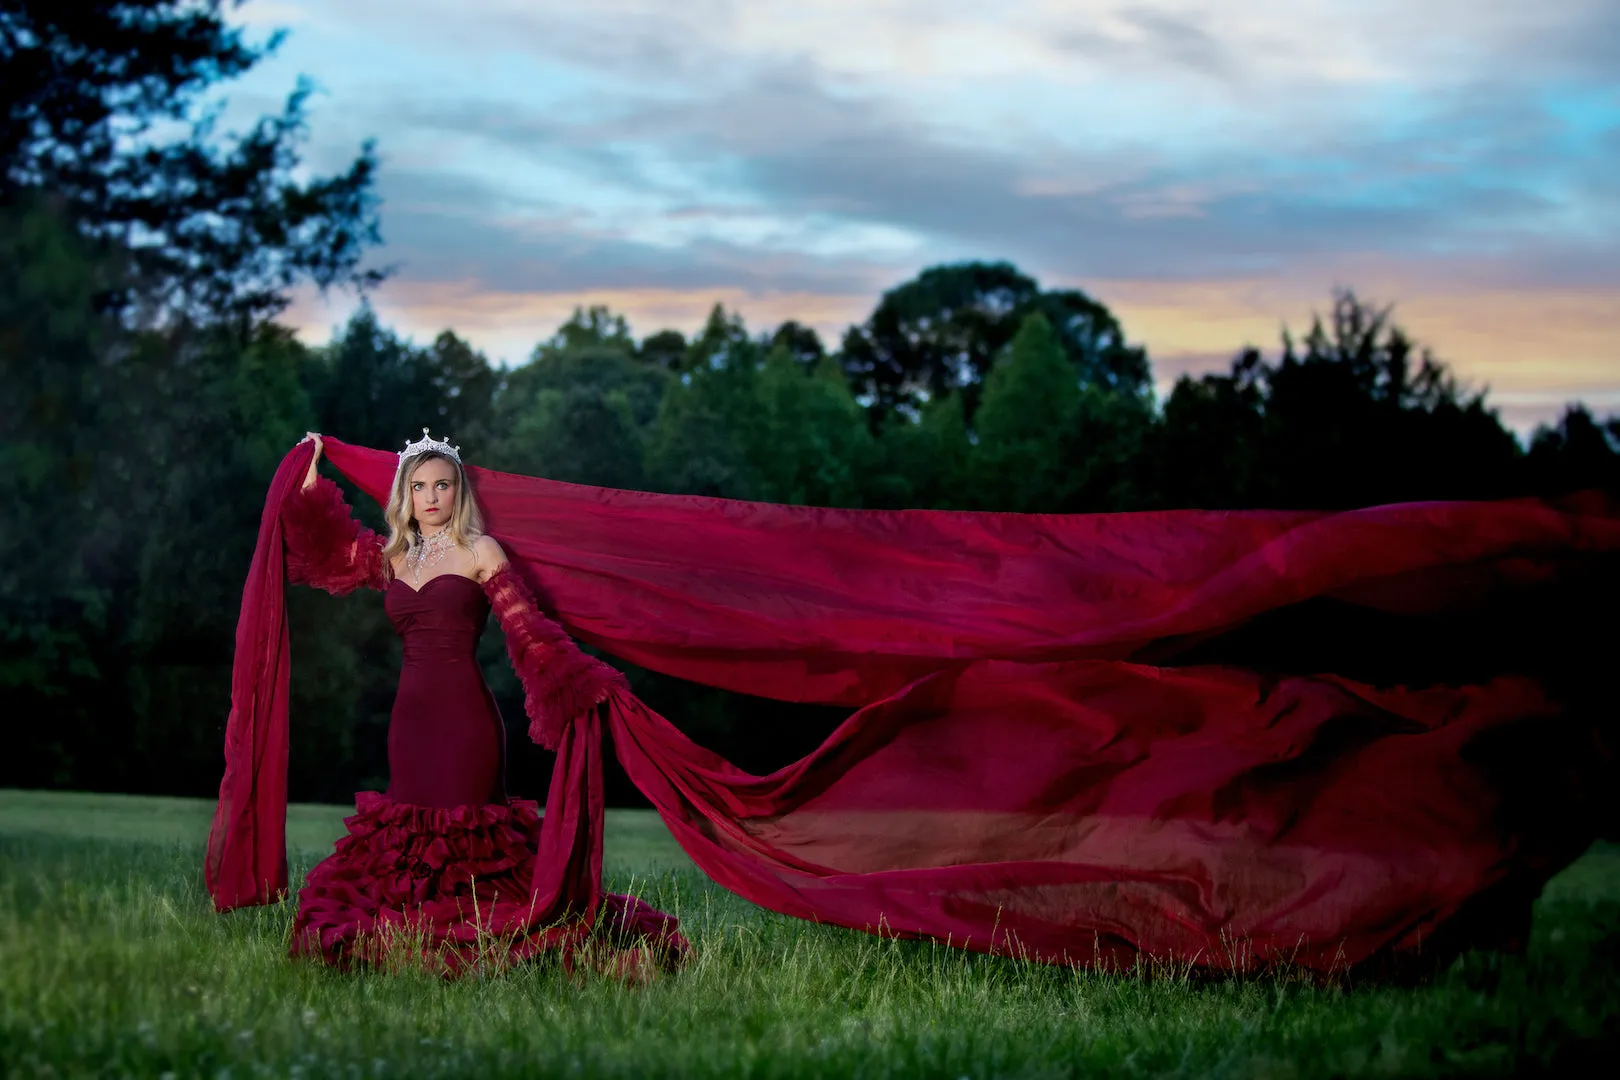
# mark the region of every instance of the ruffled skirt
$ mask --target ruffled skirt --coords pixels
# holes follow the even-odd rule
[[[691,951],[675,920],[634,897],[608,893],[595,921],[541,922],[530,889],[540,825],[539,805],[528,799],[446,809],[400,803],[373,791],[356,795],[356,813],[345,820],[348,834],[338,840],[333,853],[310,871],[300,892],[290,953],[320,958],[339,967],[361,962],[384,966],[423,965],[452,975],[473,967],[497,967],[544,954],[555,954],[570,972],[584,963],[633,975],[650,966],[673,970]]]

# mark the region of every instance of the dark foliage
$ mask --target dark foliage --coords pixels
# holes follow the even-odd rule
[[[1107,309],[1077,290],[1047,292],[1009,263],[973,263],[934,267],[885,294],[868,320],[846,332],[840,359],[851,386],[867,406],[875,425],[897,410],[912,416],[925,400],[959,392],[969,421],[976,411],[988,371],[1030,314],[1041,312],[1054,329],[1082,384],[1128,393],[1145,393],[1150,385],[1146,353],[1127,344],[1119,324]]]
[[[1614,492],[1620,487],[1620,421],[1573,406],[1522,449],[1486,402],[1402,332],[1389,312],[1342,293],[1297,345],[1286,336],[1275,359],[1245,348],[1226,372],[1182,379],[1156,410],[1147,358],[1103,305],[1076,290],[1048,290],[1007,263],[936,266],[891,290],[831,355],[814,330],[792,320],[761,336],[718,305],[692,338],[668,329],[636,341],[624,319],[603,307],[580,308],[521,365],[502,371],[450,330],[425,346],[400,338],[365,306],[328,345],[308,349],[272,321],[294,283],[371,285],[360,256],[376,238],[370,149],[339,177],[294,183],[305,93],[241,138],[217,145],[197,105],[210,87],[243,72],[266,53],[224,26],[218,3],[129,0],[96,6],[0,0],[6,108],[0,122],[0,376],[20,406],[0,434],[19,517],[0,533],[0,684],[17,724],[0,765],[0,784],[207,794],[218,784],[238,595],[274,463],[310,427],[359,443],[393,448],[428,425],[484,465],[582,483],[819,505],[1071,512],[1177,507],[1348,507],[1400,500]],[[336,800],[387,780],[384,739],[399,651],[376,596],[337,599],[297,589],[289,602],[295,647],[293,797]],[[839,713],[742,698],[630,668],[634,689],[702,742],[757,770],[782,764],[828,731]],[[1314,608],[1290,613],[1222,646],[1309,666],[1321,657],[1286,651],[1313,643],[1350,657],[1359,641],[1387,640],[1394,630]],[[525,746],[520,695],[494,631],[479,653],[511,727],[513,790],[541,792],[547,757]],[[1525,612],[1575,656],[1581,643],[1544,612]],[[1489,626],[1470,629],[1457,663],[1487,655]],[[358,512],[380,526],[379,508],[356,499]]]
[[[0,120],[0,200],[11,201],[27,191],[51,191],[69,220],[86,236],[117,243],[135,272],[101,299],[144,321],[205,317],[246,327],[285,308],[289,286],[306,279],[320,286],[375,286],[384,272],[360,266],[367,247],[380,241],[372,183],[376,164],[370,144],[340,175],[295,180],[310,88],[302,83],[291,93],[281,114],[262,118],[248,133],[216,139],[217,110],[198,113],[198,104],[209,87],[242,74],[275,48],[279,38],[256,48],[223,22],[219,0],[118,0],[108,3],[61,3],[54,0],[5,0],[0,5],[0,65],[6,105]]]

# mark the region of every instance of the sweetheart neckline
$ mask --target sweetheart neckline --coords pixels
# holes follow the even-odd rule
[[[448,578],[458,578],[473,584],[482,590],[482,584],[475,579],[452,571],[436,575],[419,587],[415,588],[404,582],[402,578],[396,577],[391,578],[390,585],[397,583],[403,585],[412,595],[419,595],[435,582]]]

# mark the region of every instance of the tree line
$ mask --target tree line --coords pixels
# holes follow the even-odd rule
[[[1620,421],[1573,406],[1523,448],[1486,400],[1401,330],[1389,310],[1342,292],[1299,338],[1286,333],[1274,353],[1243,347],[1225,372],[1181,379],[1157,401],[1149,358],[1102,303],[1076,289],[1048,289],[1007,262],[934,266],[885,293],[868,317],[830,345],[797,321],[758,330],[718,305],[692,336],[665,329],[638,338],[621,315],[583,307],[520,363],[503,368],[450,329],[421,345],[383,325],[368,304],[325,346],[308,347],[276,319],[299,283],[372,291],[388,276],[367,262],[381,240],[371,145],[331,177],[300,169],[307,87],[294,88],[283,112],[236,136],[220,136],[200,103],[211,86],[245,72],[277,44],[253,45],[225,24],[216,1],[142,0],[83,6],[12,0],[0,9],[0,53],[8,108],[0,125],[0,373],[21,407],[0,428],[12,510],[0,537],[0,681],[18,720],[0,784],[208,795],[218,782],[236,613],[268,478],[285,451],[309,428],[385,448],[425,426],[464,445],[477,465],[588,484],[821,506],[1069,513],[1198,507],[1342,508],[1413,499],[1496,498],[1620,487]],[[399,651],[378,599],[293,591],[293,797],[332,800],[385,780],[384,737]],[[747,766],[772,767],[816,741],[831,714],[699,688],[630,667],[635,690],[693,734]],[[494,630],[480,652],[512,728],[514,790],[539,792],[547,762],[524,746],[518,693]],[[357,500],[360,513],[380,528],[379,509]]]

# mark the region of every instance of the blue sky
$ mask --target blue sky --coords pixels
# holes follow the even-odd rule
[[[816,325],[830,342],[870,311],[882,291],[941,261],[1006,258],[1049,286],[1081,287],[1109,306],[1150,354],[1159,380],[1223,365],[1245,343],[1273,347],[1283,323],[1301,327],[1339,285],[1395,306],[1398,319],[1523,430],[1575,399],[1620,413],[1620,67],[1620,5],[1608,0],[1290,0],[1246,0],[1241,4],[1084,0],[981,3],[856,0],[629,2],[254,0],[233,16],[259,33],[283,26],[291,33],[276,56],[229,89],[231,116],[242,122],[276,107],[301,73],[316,81],[308,159],[319,170],[341,168],[366,137],[379,142],[385,260],[401,267],[374,301],[384,321],[420,339],[449,326],[498,359],[519,360],[579,303],[609,303],[640,333],[696,326],[718,300],[762,331],[789,317]],[[316,342],[351,310],[346,300],[302,297],[289,316]]]

